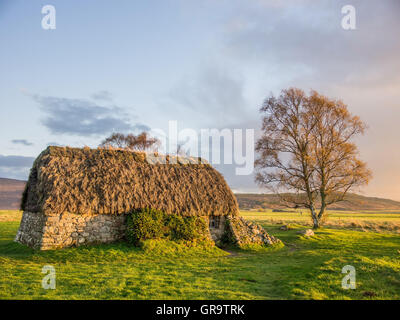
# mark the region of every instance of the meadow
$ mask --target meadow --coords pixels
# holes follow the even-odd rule
[[[145,242],[142,248],[133,247],[123,242],[105,245],[87,246],[50,251],[35,251],[13,241],[19,225],[21,215],[20,211],[0,211],[0,299],[400,299],[400,238],[397,229],[392,226],[400,223],[400,212],[331,212],[326,227],[316,231],[314,237],[309,238],[299,235],[298,231],[307,227],[309,220],[307,214],[297,212],[245,211],[241,214],[247,219],[258,222],[269,232],[283,241],[284,245],[271,248],[255,247],[251,249],[220,248],[204,245],[188,246],[172,242],[154,240]],[[344,265],[353,265],[356,270],[356,290],[346,290],[340,285],[344,276],[341,272]],[[56,290],[42,288],[42,268],[46,265],[52,265],[56,271]],[[289,231],[280,230],[281,225],[289,223],[291,227]]]
[[[324,223],[324,227],[344,229],[357,230],[368,232],[369,231],[373,231],[381,233],[386,232],[400,233],[400,210],[360,210],[354,211],[328,210],[326,214],[326,219]],[[301,210],[290,210],[279,212],[275,212],[271,210],[255,211],[257,210],[247,211],[241,210],[241,215],[250,220],[263,224],[272,224],[285,225],[296,224],[304,226],[312,226],[310,215],[305,209]]]

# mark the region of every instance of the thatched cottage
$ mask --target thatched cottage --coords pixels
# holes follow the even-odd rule
[[[210,228],[210,237],[217,242],[227,230],[231,233],[231,237],[236,243],[253,242],[273,243],[280,240],[270,236],[260,227],[248,223],[238,217],[238,205],[236,199],[221,174],[209,164],[197,158],[173,158],[166,156],[151,158],[145,153],[124,151],[120,150],[58,147],[48,147],[34,162],[23,196],[21,207],[23,214],[20,227],[16,236],[16,241],[37,249],[51,249],[93,243],[113,242],[124,238],[126,215],[133,210],[144,208],[151,208],[163,211],[168,214],[195,215],[201,216],[208,220]]]

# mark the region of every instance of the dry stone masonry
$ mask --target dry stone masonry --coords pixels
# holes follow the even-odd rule
[[[59,215],[45,215],[41,213],[28,212],[24,211],[19,230],[16,236],[15,241],[22,243],[36,249],[46,250],[87,244],[108,243],[120,240],[124,238],[126,225],[126,215],[121,215],[117,216],[104,214],[98,215],[83,215],[70,213],[66,213]]]
[[[260,225],[247,221],[241,217],[236,216],[227,217],[227,231],[231,241],[232,242],[240,247],[244,245],[253,243],[263,245],[272,245],[280,242],[280,240],[268,234]]]
[[[16,236],[15,241],[26,245],[35,249],[45,250],[84,245],[90,244],[109,243],[124,239],[126,227],[126,215],[108,215],[104,214],[94,215],[83,215],[71,213],[66,213],[59,215],[47,215],[40,213],[28,212],[24,211],[19,230]],[[271,245],[281,241],[268,234],[261,226],[247,221],[240,217],[231,216],[229,217],[218,217],[218,224],[209,217],[204,217],[209,220],[210,239],[218,243],[222,240],[224,236],[228,237],[231,243],[240,246],[252,243],[264,245]]]

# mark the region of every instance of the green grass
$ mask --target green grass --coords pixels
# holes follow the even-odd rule
[[[35,251],[12,241],[19,226],[20,212],[7,213],[8,219],[0,220],[0,299],[400,299],[400,237],[393,233],[364,232],[344,229],[325,228],[317,231],[314,238],[305,238],[295,233],[304,226],[296,225],[289,231],[279,231],[279,225],[268,222],[268,216],[263,218],[261,213],[251,220],[258,220],[269,232],[282,240],[286,246],[268,249],[229,250],[231,254],[215,247],[205,246],[187,247],[168,241],[147,241],[144,248],[135,248],[123,243],[64,249],[53,251]],[[342,267],[348,264],[353,265],[357,272],[357,290],[345,290],[341,288]],[[56,268],[57,290],[45,290],[41,287],[42,269],[47,264]],[[373,297],[366,296],[365,292],[374,293]],[[7,215],[3,210],[0,216]]]
[[[327,218],[324,226],[331,228],[350,229],[354,230],[382,232],[390,232],[400,234],[400,211],[386,210],[374,210],[370,211],[366,210],[358,211],[338,211],[328,210],[326,214]],[[273,224],[291,224],[293,223],[311,227],[312,225],[310,215],[311,214],[304,209],[302,210],[289,210],[286,212],[274,212],[271,210],[255,211],[241,211],[242,216],[246,218],[260,223]]]
[[[344,211],[328,210],[327,213],[329,220],[350,220],[359,219],[366,220],[387,221],[391,221],[400,222],[400,211],[386,210],[381,210],[379,211],[375,210],[369,211],[365,210],[361,211]],[[300,210],[289,209],[285,212],[274,212],[271,210],[265,210],[261,211],[251,210],[253,211],[242,210],[241,214],[246,217],[263,218],[274,218],[284,220],[310,221],[310,213],[306,209]]]

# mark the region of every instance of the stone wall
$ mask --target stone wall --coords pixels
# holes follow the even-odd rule
[[[229,238],[232,243],[240,247],[247,244],[252,244],[272,245],[281,242],[280,240],[270,235],[259,225],[246,220],[241,217],[231,216],[227,217],[227,221],[226,225]]]
[[[85,215],[66,213],[59,215],[45,215],[42,213],[35,213],[24,211],[19,229],[15,239],[16,241],[36,249],[46,250],[86,244],[103,243],[107,243],[120,240],[124,237],[126,225],[125,223],[126,219],[126,215],[107,215],[103,214],[95,215]]]
[[[24,211],[22,217],[21,222],[16,236],[15,241],[29,246],[36,249],[40,249],[43,235],[43,230],[46,223],[46,217],[42,214],[34,213]]]
[[[47,250],[88,244],[107,243],[114,242],[123,239],[125,235],[126,225],[126,215],[110,215],[106,214],[90,215],[85,215],[69,213],[65,213],[60,215],[46,215],[42,213],[37,213],[24,211],[19,229],[15,239],[18,242],[36,249]],[[281,241],[271,236],[260,226],[245,220],[241,217],[231,216],[225,217],[220,215],[218,227],[209,227],[209,237],[218,244],[222,240],[228,240],[233,244],[240,246],[252,243],[271,245]],[[210,224],[212,217],[204,217]]]

